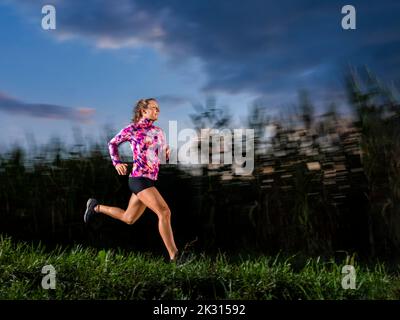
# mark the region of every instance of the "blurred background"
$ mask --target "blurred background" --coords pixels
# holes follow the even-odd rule
[[[340,252],[357,252],[361,257],[398,259],[400,246],[400,131],[399,78],[400,24],[395,13],[400,13],[400,3],[388,0],[378,3],[353,2],[356,12],[356,29],[343,30],[341,8],[348,3],[303,1],[247,1],[88,1],[53,1],[57,22],[56,30],[44,30],[41,25],[43,1],[0,1],[0,232],[18,239],[43,242],[49,245],[82,243],[92,246],[163,252],[164,248],[157,230],[157,216],[148,210],[132,227],[102,215],[90,226],[84,226],[82,218],[87,199],[93,196],[104,204],[126,208],[129,200],[128,176],[119,176],[111,163],[106,144],[121,128],[130,123],[134,102],[143,97],[157,97],[161,110],[158,124],[168,134],[168,121],[177,121],[179,130],[190,127],[198,132],[203,128],[254,128],[254,169],[252,175],[238,176],[231,165],[196,165],[164,164],[157,185],[172,210],[172,221],[179,246],[196,239],[195,249],[208,252],[216,251],[265,253],[300,252],[310,255],[330,255]],[[132,160],[128,143],[120,146],[121,157],[129,164]],[[213,148],[211,153],[224,151]]]

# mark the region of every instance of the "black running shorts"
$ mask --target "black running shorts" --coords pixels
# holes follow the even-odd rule
[[[147,188],[155,186],[155,180],[145,177],[129,177],[129,179],[128,181],[130,190],[135,194],[137,194],[141,191]]]

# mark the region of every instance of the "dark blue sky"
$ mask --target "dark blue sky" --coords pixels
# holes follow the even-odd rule
[[[78,127],[84,135],[100,138],[105,124],[117,130],[130,122],[132,103],[143,97],[159,97],[161,109],[159,125],[167,131],[169,120],[177,120],[179,129],[191,126],[188,116],[193,110],[192,103],[203,103],[209,95],[216,96],[219,105],[229,108],[234,117],[236,127],[242,125],[249,106],[255,101],[261,101],[273,113],[296,102],[299,89],[307,89],[319,111],[334,101],[345,111],[346,99],[343,83],[343,73],[347,65],[359,66],[368,65],[381,79],[389,84],[399,85],[400,39],[400,1],[271,1],[263,0],[241,1],[216,1],[120,0],[116,1],[94,0],[56,0],[50,1],[0,0],[0,145],[26,141],[24,136],[33,134],[40,143],[55,135],[69,139]],[[356,8],[357,30],[343,30],[341,26],[341,7],[350,3]],[[56,7],[57,30],[45,30],[41,29],[42,6],[49,3]]]

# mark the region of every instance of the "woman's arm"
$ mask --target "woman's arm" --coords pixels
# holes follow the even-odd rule
[[[108,148],[112,162],[112,163],[115,167],[118,164],[122,163],[119,156],[118,146],[122,143],[130,140],[132,135],[131,126],[129,125],[124,128],[111,139],[108,143]]]

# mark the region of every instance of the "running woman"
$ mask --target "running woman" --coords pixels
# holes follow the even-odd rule
[[[165,136],[161,128],[153,124],[158,118],[160,110],[155,98],[139,100],[135,106],[131,123],[125,127],[114,137],[108,142],[108,147],[112,162],[119,175],[126,175],[128,165],[120,160],[118,146],[122,143],[128,141],[133,152],[133,166],[128,179],[129,188],[132,192],[127,210],[101,204],[95,199],[91,198],[88,200],[84,218],[85,223],[88,223],[91,217],[96,214],[102,213],[119,220],[127,224],[131,225],[137,221],[148,206],[158,217],[158,228],[169,255],[171,261],[176,261],[178,257],[178,250],[175,243],[171,223],[171,212],[167,204],[155,186],[158,176],[160,163],[164,156],[166,160],[169,160],[170,150],[166,142]]]

